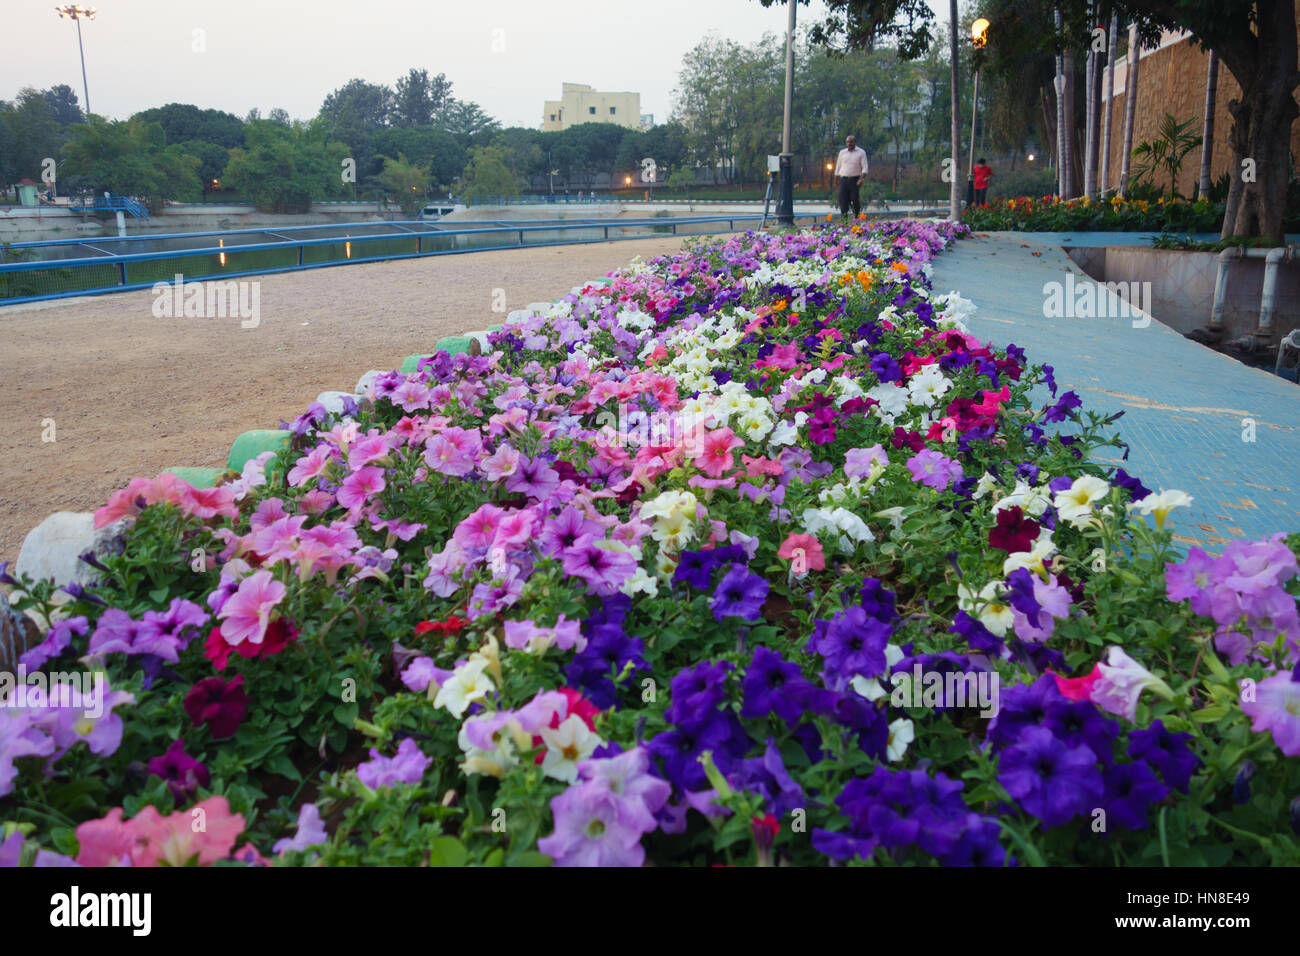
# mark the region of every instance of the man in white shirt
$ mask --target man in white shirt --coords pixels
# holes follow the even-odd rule
[[[855,217],[861,212],[860,187],[864,181],[869,168],[867,156],[864,150],[858,147],[855,136],[849,135],[846,139],[846,148],[839,152],[834,171],[839,187],[839,204],[842,217],[847,215],[851,204]]]

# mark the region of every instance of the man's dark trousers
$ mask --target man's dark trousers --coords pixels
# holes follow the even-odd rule
[[[859,181],[857,177],[839,177],[839,203],[841,215],[847,215],[850,205],[856,217],[861,210]]]

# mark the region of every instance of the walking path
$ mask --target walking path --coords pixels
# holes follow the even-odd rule
[[[1180,488],[1194,497],[1193,506],[1170,513],[1176,541],[1218,553],[1230,539],[1257,539],[1279,531],[1300,531],[1300,386],[1247,366],[1187,339],[1157,321],[1135,328],[1133,318],[1045,318],[1045,285],[1073,271],[1076,283],[1092,282],[1059,248],[1066,234],[987,233],[960,243],[934,261],[933,284],[936,293],[957,290],[979,307],[969,326],[975,335],[1000,345],[1012,343],[1026,349],[1028,361],[1052,365],[1061,391],[1072,389],[1084,400],[1083,411],[1126,412],[1115,426],[1132,450],[1126,463],[1111,449],[1103,449],[1098,460],[1122,466],[1153,490]],[[1074,235],[1069,244],[1082,245]]]

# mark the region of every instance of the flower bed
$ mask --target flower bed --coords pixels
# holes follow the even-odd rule
[[[999,200],[966,209],[962,221],[974,230],[993,231],[1142,231],[1169,232],[1219,232],[1224,217],[1224,204],[1200,200],[1194,202],[1157,200],[1132,200],[1117,196],[1096,203],[1086,197],[1064,201],[1058,196],[1046,196],[1041,198],[1027,197]]]
[[[491,336],[494,354],[439,356],[372,382],[369,404],[338,416],[315,406],[292,424],[292,450],[251,460],[237,481],[197,490],[168,475],[132,482],[97,513],[97,523],[131,519],[123,554],[103,558],[99,585],[73,591],[52,630],[22,661],[29,672],[103,672],[105,684],[63,683],[43,702],[0,708],[0,861],[93,864],[821,864],[829,860],[929,865],[1295,863],[1300,771],[1300,682],[1296,682],[1296,539],[1231,543],[1221,557],[1174,552],[1167,517],[1188,498],[1091,460],[1095,449],[1122,443],[1016,346],[995,350],[966,331],[971,302],[929,292],[929,261],[968,229],[944,223],[893,222],[701,241],[680,254],[633,266]],[[51,584],[16,580],[26,593],[16,604],[50,614]]]

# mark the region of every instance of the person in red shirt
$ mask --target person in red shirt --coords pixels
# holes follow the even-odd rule
[[[981,157],[973,169],[975,202],[976,206],[986,205],[989,180],[993,175],[993,171],[986,163],[985,158]]]

